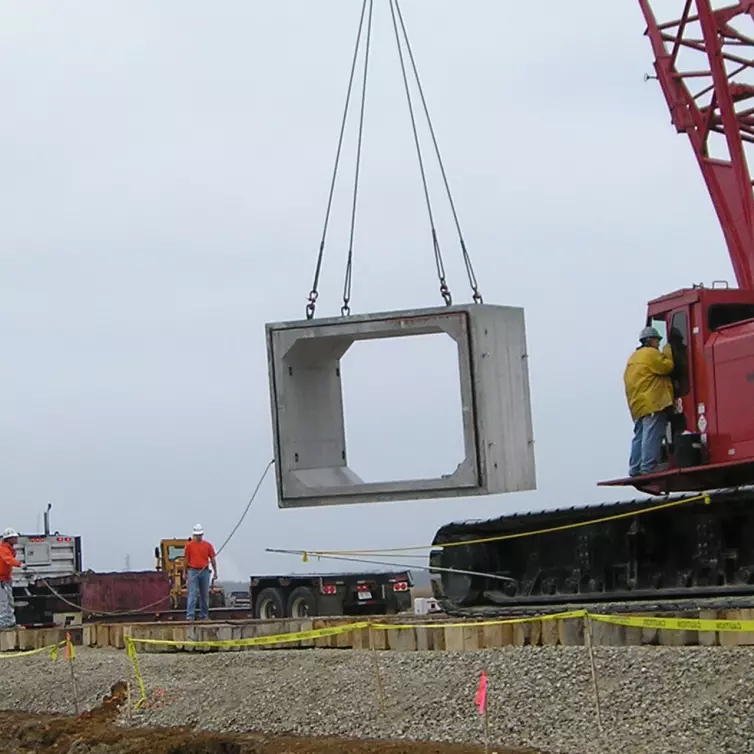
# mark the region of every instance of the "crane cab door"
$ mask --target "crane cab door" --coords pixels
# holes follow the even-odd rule
[[[670,423],[668,441],[674,446],[674,438],[686,431],[696,433],[696,389],[693,365],[694,356],[690,341],[691,325],[691,307],[687,305],[675,308],[662,315],[653,316],[650,324],[658,330],[663,338],[663,343],[670,343],[673,352],[674,368],[671,376],[675,401],[675,410]]]

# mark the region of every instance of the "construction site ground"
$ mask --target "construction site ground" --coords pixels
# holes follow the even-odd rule
[[[133,708],[140,695],[133,665],[125,650],[77,648],[75,659],[51,658],[46,652],[22,658],[0,653],[0,753],[53,752],[60,754],[190,753],[257,754],[470,754],[484,751],[485,725],[473,703],[482,671],[487,672],[490,753],[533,752],[540,754],[604,754],[609,751],[637,754],[737,754],[754,751],[754,719],[749,710],[754,694],[754,647],[652,646],[595,646],[593,677],[589,650],[582,646],[534,647],[529,646],[473,651],[390,651],[335,649],[262,650],[154,653],[136,652],[146,694],[142,708]]]
[[[112,715],[101,709],[79,717],[67,716],[48,716],[14,712],[0,713],[0,754],[31,754],[35,752],[48,752],[52,754],[319,754],[480,754],[485,749],[479,746],[426,742],[396,741],[366,741],[339,739],[313,739],[269,736],[262,734],[223,734],[195,731],[185,728],[124,730],[114,722]],[[521,750],[495,748],[497,754],[518,754]]]

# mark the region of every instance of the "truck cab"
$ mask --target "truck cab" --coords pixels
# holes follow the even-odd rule
[[[14,589],[25,589],[32,585],[38,578],[50,578],[73,575],[80,572],[82,567],[81,540],[79,536],[64,535],[57,533],[51,534],[41,534],[19,535],[15,549],[18,560],[31,569],[33,574],[28,575],[19,569],[14,569],[12,585]]]

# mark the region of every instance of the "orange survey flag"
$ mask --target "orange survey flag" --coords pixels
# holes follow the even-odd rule
[[[479,684],[475,700],[475,705],[478,707],[480,716],[481,715],[485,714],[486,708],[487,686],[487,675],[484,670],[481,675]]]
[[[64,649],[64,659],[71,661],[75,659],[75,651],[74,647],[70,633],[66,633],[66,639]]]

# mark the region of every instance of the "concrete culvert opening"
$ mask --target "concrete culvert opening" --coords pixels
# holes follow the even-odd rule
[[[366,482],[395,481],[439,477],[452,473],[464,457],[463,428],[457,345],[446,333],[438,333],[383,340],[355,342],[342,359],[344,407],[349,466]]]

